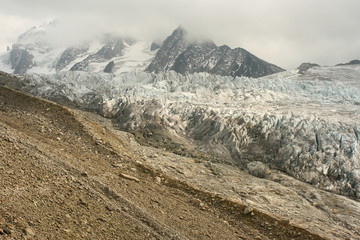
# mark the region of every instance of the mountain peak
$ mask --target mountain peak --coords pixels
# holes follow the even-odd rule
[[[173,32],[172,35],[182,35],[182,36],[188,33],[187,32],[180,24]]]
[[[157,73],[172,70],[182,74],[189,74],[197,72],[206,72],[217,75],[237,77],[235,76],[259,77],[285,70],[258,58],[244,49],[240,48],[232,49],[228,46],[224,45],[219,47],[215,45],[212,41],[203,41],[191,42],[187,40],[187,32],[180,25],[164,42],[154,59],[146,70],[148,72],[153,72]]]
[[[159,72],[165,72],[170,70],[179,55],[186,49],[188,44],[185,38],[186,31],[180,26],[175,29],[171,35],[165,39],[162,45],[158,51],[154,59],[151,63],[146,69],[145,71],[158,73]]]

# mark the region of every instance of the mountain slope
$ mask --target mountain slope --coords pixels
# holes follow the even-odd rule
[[[82,61],[77,63],[69,69],[71,70],[69,71],[89,71],[89,66],[90,62],[101,62],[108,61],[116,57],[120,57],[124,53],[122,53],[125,48],[125,44],[123,43],[122,39],[112,39],[107,41],[103,47],[94,54],[90,55],[87,57]]]
[[[235,165],[243,169],[251,169],[251,162],[260,162],[271,168],[279,169],[300,180],[312,184],[318,188],[360,199],[359,150],[360,127],[358,121],[360,101],[358,76],[360,68],[355,66],[312,68],[301,74],[293,72],[285,72],[257,79],[245,78],[222,77],[203,73],[185,76],[171,72],[165,74],[127,73],[116,75],[74,72],[63,72],[51,76],[35,75],[29,76],[7,85],[53,100],[73,105],[96,112],[114,119],[118,127],[127,131],[134,131],[146,138],[159,130],[159,142],[181,154],[182,149],[194,148],[201,152],[215,156],[219,161]]]
[[[183,74],[189,74],[199,72],[204,72],[224,76],[230,76],[234,77],[238,76],[259,77],[283,71],[281,68],[266,62],[258,58],[245,50],[240,48],[232,49],[226,46],[217,47],[213,42],[204,42],[192,43],[187,40],[187,35],[185,30],[179,27],[164,42],[151,63],[146,69],[147,72],[156,72],[154,73],[165,72],[171,70]]]
[[[149,64],[157,50],[150,50],[152,44],[141,41],[136,41],[108,35],[95,39],[91,39],[75,46],[62,46],[61,43],[55,43],[50,34],[57,31],[56,26],[56,21],[39,27],[35,27],[20,35],[17,41],[8,52],[0,57],[1,65],[5,70],[11,69],[11,72],[15,74],[36,73],[50,74],[60,71],[66,71],[70,70],[75,71],[102,72],[110,62],[114,62],[115,66],[110,73],[118,73],[130,71],[143,71]]]
[[[254,235],[260,239],[311,239],[317,240],[326,239],[308,231],[255,209],[246,210],[246,206],[239,202],[234,202],[220,195],[209,192],[182,181],[159,170],[153,169],[144,162],[146,156],[141,154],[143,150],[151,151],[152,156],[159,154],[158,161],[163,161],[169,153],[143,147],[134,143],[134,139],[129,134],[119,133],[93,121],[106,121],[84,113],[67,108],[5,88],[0,87],[0,169],[2,170],[0,192],[0,239],[95,239],[200,239],[205,236],[209,239],[254,239]],[[1,74],[0,78],[10,81],[15,80],[10,76]],[[254,183],[256,179],[249,181]]]

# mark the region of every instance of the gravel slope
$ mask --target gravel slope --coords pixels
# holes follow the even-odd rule
[[[142,150],[131,145],[128,138],[122,137],[92,121],[82,113],[5,88],[0,87],[0,182],[0,239],[303,239],[325,239],[302,228],[296,227],[287,220],[282,220],[258,210],[202,189],[175,176],[151,167],[143,162]],[[344,234],[351,237],[351,233]]]

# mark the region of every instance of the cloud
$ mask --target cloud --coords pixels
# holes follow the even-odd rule
[[[61,44],[65,44],[101,33],[111,32],[135,37],[140,39],[161,41],[173,31],[180,23],[192,35],[198,38],[212,39],[218,45],[226,44],[232,47],[243,47],[263,59],[288,69],[296,68],[302,62],[313,62],[330,65],[360,57],[360,33],[357,29],[360,22],[360,16],[357,11],[360,7],[360,1],[356,0],[261,0],[246,1],[242,0],[142,0],[105,0],[101,1],[69,0],[56,1],[42,0],[3,0],[0,12],[0,20],[2,24],[5,16],[12,16],[18,19],[22,24],[11,21],[3,26],[14,29],[6,31],[0,38],[0,45],[4,42],[3,38],[17,33],[30,23],[40,22],[51,19],[61,19],[61,25],[55,38]]]
[[[25,19],[19,16],[13,15],[4,15],[0,13],[1,32],[0,41],[0,52],[5,51],[8,46],[12,47],[11,46],[13,42],[15,42],[19,34],[27,30],[33,26],[36,25],[40,24],[41,22],[35,20]]]

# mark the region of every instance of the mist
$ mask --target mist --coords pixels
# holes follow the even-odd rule
[[[122,0],[86,1],[82,0],[74,1],[67,0],[55,1],[35,0],[31,1],[19,0],[3,0],[0,11],[3,33],[0,39],[0,46],[3,50],[7,45],[16,41],[16,37],[32,25],[38,25],[57,19],[59,20],[57,28],[48,35],[54,44],[66,46],[75,44],[108,33],[149,41],[161,42],[179,25],[186,29],[193,38],[212,40],[218,45],[228,45],[232,47],[242,47],[259,57],[286,69],[294,69],[303,62],[313,62],[323,65],[332,65],[342,62],[347,62],[353,59],[360,58],[360,33],[357,29],[360,22],[360,16],[357,11],[360,7],[360,0],[346,0],[342,1],[330,0],[255,0],[251,1],[237,0],[210,1],[200,0],[195,1],[185,0]]]

